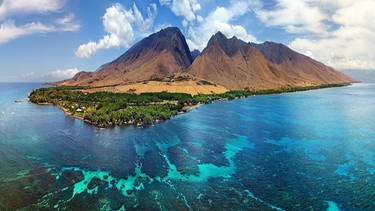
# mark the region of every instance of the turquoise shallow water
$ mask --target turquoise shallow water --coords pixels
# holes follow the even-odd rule
[[[69,210],[375,210],[375,84],[357,84],[347,87],[252,97],[230,101],[219,102],[199,107],[192,111],[146,128],[139,128],[131,126],[100,129],[66,115],[57,107],[36,105],[26,102],[17,103],[13,101],[25,99],[30,91],[43,85],[33,83],[0,83],[0,210],[64,209]]]

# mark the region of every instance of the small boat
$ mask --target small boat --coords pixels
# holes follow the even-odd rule
[[[15,100],[16,103],[24,102],[28,102],[28,100]]]

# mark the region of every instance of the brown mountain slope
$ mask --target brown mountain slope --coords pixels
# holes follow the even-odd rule
[[[221,85],[230,89],[243,89],[246,87],[256,90],[263,89],[280,88],[292,83],[294,79],[287,77],[287,72],[283,69],[265,59],[263,55],[254,47],[247,43],[244,43],[235,37],[228,39],[221,33],[217,32],[210,40],[207,46],[200,55],[200,56],[196,58],[189,70],[189,73]]]
[[[315,85],[322,84],[336,83],[355,82],[356,80],[345,74],[325,65],[324,64],[304,55],[298,53],[292,50],[283,44],[271,42],[266,42],[262,44],[256,44],[252,43],[264,56],[267,59],[273,63],[279,65],[283,68],[287,70],[289,74],[299,78],[306,83],[310,83]]]
[[[194,61],[184,36],[178,28],[170,27],[149,36],[136,44],[124,54],[115,60],[103,66],[96,72],[80,72],[71,79],[55,83],[59,85],[77,85],[92,86],[125,85],[157,78],[163,78],[184,73],[187,69],[189,74],[222,86],[228,89],[243,89],[248,88],[252,90],[275,89],[297,86],[306,86],[337,83],[356,82],[352,78],[308,57],[298,53],[281,44],[266,42],[262,44],[254,44],[246,43],[234,37],[228,40],[220,31],[212,37],[203,51]]]
[[[253,90],[272,89],[276,89],[297,86],[306,86],[339,83],[355,82],[354,79],[323,64],[308,57],[298,53],[281,44],[267,42],[261,45],[246,43],[234,37],[228,40],[222,33],[218,32],[210,40],[207,46],[200,55],[194,61],[190,68],[189,73],[213,82],[230,89],[243,89],[248,87]]]
[[[71,79],[58,83],[60,85],[87,85],[98,86],[118,84],[125,84],[157,78],[162,78],[174,73],[180,72],[190,66],[193,60],[185,39],[181,32],[178,28],[171,27],[162,30],[159,32],[151,35],[136,44],[125,53],[117,59],[108,64],[101,67],[98,71],[91,73],[81,72]]]

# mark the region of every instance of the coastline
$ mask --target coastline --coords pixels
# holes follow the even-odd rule
[[[175,115],[174,115],[167,119],[157,119],[153,121],[149,124],[138,123],[134,122],[128,122],[123,124],[117,125],[119,124],[114,124],[111,122],[107,124],[97,124],[94,122],[88,120],[83,117],[70,113],[68,110],[63,107],[59,105],[47,104],[42,104],[40,105],[45,105],[56,106],[61,110],[65,113],[64,114],[70,117],[79,119],[80,120],[90,124],[96,127],[100,128],[104,128],[118,126],[127,126],[134,125],[138,127],[143,127],[148,125],[152,125],[160,122],[165,121],[176,116],[188,113],[201,106],[206,105],[204,104],[198,103],[197,105],[187,106],[180,111]]]
[[[71,108],[64,107],[63,105],[67,106],[67,103],[62,101],[57,101],[56,100],[50,102],[46,101],[42,102],[37,102],[31,97],[33,93],[30,94],[29,99],[30,102],[41,105],[52,105],[57,106],[67,115],[71,117],[76,118],[95,126],[100,128],[113,127],[113,126],[134,125],[141,127],[161,122],[182,114],[187,113],[203,105],[221,101],[233,100],[255,96],[260,95],[278,94],[285,93],[304,91],[319,89],[340,87],[353,85],[351,83],[347,83],[343,84],[332,84],[316,86],[306,87],[295,87],[286,89],[272,90],[263,90],[255,92],[250,91],[246,90],[236,90],[232,91],[219,95],[213,95],[213,98],[203,98],[205,101],[198,98],[198,102],[187,104],[189,103],[184,103],[185,105],[177,110],[176,109],[176,113],[172,113],[167,116],[159,117],[152,117],[144,120],[145,114],[140,113],[143,118],[137,118],[125,120],[120,121],[112,116],[107,120],[103,121],[103,120],[95,122],[96,121],[90,121],[89,117],[86,116],[86,110],[79,112],[78,115],[68,110]],[[182,101],[178,101],[175,104],[171,101],[167,101],[168,104],[177,106]],[[147,104],[142,107],[148,108],[152,106],[152,104]],[[78,104],[73,101],[68,101],[68,102]],[[210,95],[203,95],[203,97],[206,97]],[[129,108],[134,107],[132,106],[128,106]]]

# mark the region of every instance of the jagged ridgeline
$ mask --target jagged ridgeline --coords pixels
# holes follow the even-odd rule
[[[229,39],[219,32],[209,39],[207,46],[200,55],[193,63],[190,69],[190,73],[214,82],[223,86],[229,89],[241,89],[248,88],[252,90],[281,89],[288,87],[299,87],[351,82],[356,80],[336,70],[310,58],[294,51],[284,45],[271,42],[266,42],[262,44],[247,43],[234,37]]]
[[[213,84],[220,85],[230,90],[238,90],[247,89],[254,90],[281,89],[290,87],[319,86],[317,85],[356,82],[354,79],[322,63],[294,51],[284,45],[271,42],[266,42],[262,44],[248,43],[234,37],[229,39],[220,32],[212,36],[204,50],[200,53],[196,51],[191,52],[181,31],[175,27],[169,27],[147,37],[137,43],[125,53],[113,61],[104,65],[94,72],[80,72],[71,79],[55,83],[59,85],[73,85],[96,86],[121,85],[157,79],[162,79],[171,75],[184,73],[208,81]]]

